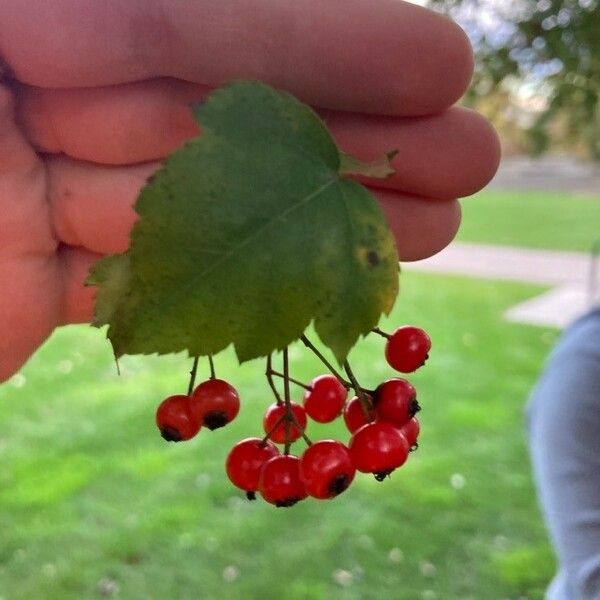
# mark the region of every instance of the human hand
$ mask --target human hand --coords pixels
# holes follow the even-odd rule
[[[125,251],[135,214],[131,206],[144,182],[167,154],[198,131],[187,106],[231,79],[258,79],[289,92],[318,109],[342,150],[368,161],[395,147],[401,150],[393,162],[396,174],[382,183],[365,181],[382,204],[395,235],[402,260],[419,260],[440,250],[454,237],[461,217],[456,198],[476,192],[494,175],[499,156],[498,141],[491,127],[472,111],[451,107],[468,85],[472,70],[472,53],[462,30],[443,17],[398,0],[346,0],[291,2],[276,0],[169,1],[5,0],[0,5],[0,55],[10,75],[0,87],[0,290],[0,382],[15,372],[57,325],[90,320],[94,293],[82,285],[89,266],[103,254]]]

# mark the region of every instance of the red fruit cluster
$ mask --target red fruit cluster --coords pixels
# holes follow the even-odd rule
[[[202,426],[212,430],[225,426],[235,418],[239,411],[240,403],[237,391],[229,383],[220,379],[212,378],[201,383],[188,395],[177,395],[166,398],[159,406],[156,413],[156,423],[164,439],[168,441],[177,442],[191,439],[199,432]]]
[[[416,449],[420,427],[415,415],[420,408],[417,402],[415,388],[404,378],[390,378],[373,390],[366,390],[360,386],[347,361],[343,364],[350,381],[345,380],[318,350],[303,336],[303,341],[333,373],[318,376],[307,385],[289,377],[288,352],[284,349],[284,374],[273,370],[270,356],[267,361],[267,376],[277,401],[268,407],[263,418],[264,438],[252,437],[241,440],[230,450],[226,463],[226,472],[233,484],[246,492],[249,499],[254,499],[257,490],[267,502],[280,506],[291,506],[309,496],[319,499],[330,499],[344,492],[351,484],[357,471],[373,474],[380,481],[405,463],[411,450]],[[169,396],[159,406],[156,413],[156,422],[164,440],[177,442],[191,439],[204,427],[213,430],[230,423],[239,412],[240,402],[236,390],[226,381],[216,378],[212,357],[209,357],[211,378],[194,387],[198,358],[194,362],[188,394]],[[388,335],[378,329],[373,331],[387,338],[385,354],[389,365],[401,372],[412,372],[424,364],[431,346],[429,336],[421,329],[407,325]],[[342,415],[351,436],[347,445],[335,439],[325,439],[312,443],[305,432],[309,418],[318,423],[330,423]],[[292,402],[289,392],[290,382],[302,386],[305,390],[302,403]],[[290,453],[290,446],[301,437],[306,441],[308,448],[299,456]],[[285,400],[281,398],[273,381],[273,376],[283,377],[285,385]],[[354,390],[355,395],[348,400],[348,389]],[[284,444],[283,455],[275,444]]]
[[[226,463],[226,472],[232,483],[246,493],[249,499],[254,499],[257,491],[268,502],[280,507],[291,506],[309,496],[319,499],[331,499],[345,491],[354,479],[356,471],[374,474],[377,480],[382,480],[405,463],[411,450],[416,449],[420,427],[415,415],[420,408],[416,398],[416,390],[406,379],[396,378],[388,379],[371,392],[358,386],[346,363],[352,382],[347,382],[335,375],[320,375],[307,385],[302,404],[280,398],[266,410],[263,420],[264,438],[254,437],[243,439],[230,450]],[[389,365],[403,372],[412,372],[424,363],[431,346],[429,338],[423,330],[413,327],[402,327],[390,335],[376,331],[387,338],[386,355]],[[311,443],[306,434],[308,419],[321,423],[330,423],[342,415],[351,436],[347,445],[338,440],[326,439]],[[290,454],[290,445],[302,436],[309,445],[301,455]],[[357,395],[348,400],[348,388],[353,388]],[[275,444],[285,444],[283,454]]]
[[[255,492],[259,491],[265,500],[279,507],[289,507],[309,496],[320,499],[331,499],[343,492],[352,482],[356,471],[348,448],[337,440],[322,440],[310,445],[300,457],[290,454],[280,454],[279,449],[269,440],[257,438],[247,438],[237,443],[229,453],[226,463],[226,472],[233,484],[245,491],[249,499],[255,499]]]
[[[416,396],[416,390],[406,379],[392,378],[379,385],[369,396],[355,397],[346,405],[344,412],[344,420],[349,431],[353,434],[349,446],[356,468],[362,472],[375,474],[376,478],[383,479],[406,461],[409,451],[416,449],[420,427],[415,415],[420,409]]]

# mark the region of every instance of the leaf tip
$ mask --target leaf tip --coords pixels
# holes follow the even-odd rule
[[[388,161],[391,162],[399,153],[399,149],[395,149],[385,153],[385,155]]]
[[[340,175],[358,175],[371,178],[382,179],[388,178],[395,173],[395,169],[391,165],[392,159],[400,152],[396,149],[386,153],[374,161],[370,162],[366,162],[355,158],[345,153],[340,151],[340,166],[339,171]]]

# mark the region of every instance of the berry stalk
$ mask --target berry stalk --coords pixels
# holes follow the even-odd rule
[[[390,334],[387,333],[380,329],[380,328],[377,327],[372,329],[372,332],[377,334],[387,339],[391,338]]]
[[[199,361],[199,357],[195,357],[194,359],[192,368],[190,372],[190,379],[188,387],[187,395],[190,397],[194,389],[197,371]]]
[[[277,389],[273,380],[273,374],[274,372],[272,368],[272,356],[270,353],[267,358],[267,363],[265,375],[266,375],[269,385],[275,397],[277,405],[281,406],[284,403],[279,392]]]
[[[315,347],[306,336],[302,335],[300,339],[304,344],[307,347],[313,352],[330,371],[345,387],[350,388],[352,387],[352,384],[343,378],[343,376],[339,373],[319,350],[316,346]]]
[[[313,389],[309,385],[291,377],[288,377],[289,381],[294,384],[303,388],[306,390],[310,390]],[[284,378],[285,376],[284,374],[277,371],[271,370],[271,375],[278,376],[276,377]]]
[[[352,384],[352,387],[361,404],[362,410],[368,422],[372,421],[371,414],[372,407],[370,398],[359,384],[347,360],[343,364],[346,373]]]
[[[263,437],[261,441],[261,445],[266,446],[268,441],[270,440],[271,436],[275,430],[279,427],[282,422],[286,417],[285,413],[278,418],[266,433],[264,437]]]
[[[284,425],[285,431],[285,443],[284,454],[288,456],[291,444],[290,435],[291,417],[292,413],[291,406],[289,374],[289,360],[288,351],[287,347],[283,351],[283,363],[284,385],[284,399],[286,412]]]

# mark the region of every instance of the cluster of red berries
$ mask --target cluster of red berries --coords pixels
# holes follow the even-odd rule
[[[166,398],[159,406],[156,413],[156,422],[163,438],[168,441],[176,442],[188,440],[196,436],[203,425],[211,430],[222,427],[233,420],[238,415],[240,404],[239,397],[235,388],[223,380],[213,377],[201,383],[190,393],[186,395],[176,395]]]
[[[392,378],[382,383],[374,390],[366,390],[359,385],[348,364],[343,364],[350,381],[343,379],[304,336],[303,342],[314,351],[335,374],[319,375],[308,386],[290,378],[287,369],[287,354],[284,350],[284,374],[273,371],[269,359],[266,373],[278,401],[268,407],[263,419],[264,438],[244,438],[232,448],[226,460],[226,472],[232,483],[246,493],[249,499],[254,499],[257,491],[266,501],[278,506],[291,506],[308,496],[320,499],[334,498],[348,488],[358,471],[373,474],[380,481],[406,462],[410,451],[416,449],[420,427],[415,415],[420,409],[414,388],[406,379]],[[234,389],[224,381],[213,378],[201,384],[188,396],[173,396],[162,403],[157,413],[157,422],[163,436],[170,441],[189,439],[204,425],[212,429],[225,425],[235,417],[239,408],[239,399]],[[401,373],[411,373],[424,364],[431,346],[430,337],[421,329],[405,325],[389,335],[377,329],[373,331],[387,338],[385,355],[389,365]],[[308,418],[320,423],[331,422],[342,415],[351,436],[348,446],[332,438],[311,443],[305,432]],[[289,399],[289,382],[305,387],[303,403],[299,404]],[[290,445],[301,437],[309,444],[301,456],[290,454]],[[272,381],[272,375],[282,376],[286,385],[285,400],[281,399]],[[356,394],[348,401],[348,389],[353,389]],[[283,455],[275,444],[284,444]]]

